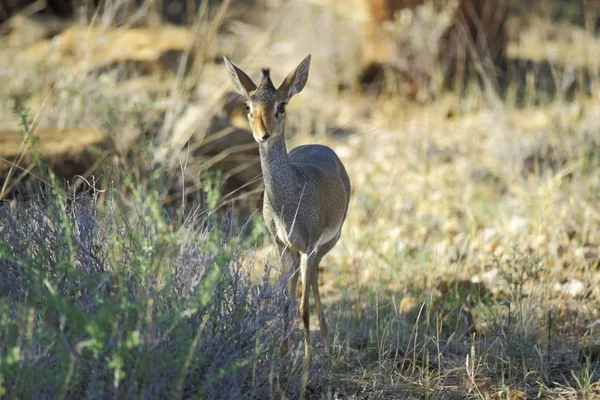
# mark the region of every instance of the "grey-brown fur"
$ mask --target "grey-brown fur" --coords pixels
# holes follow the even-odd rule
[[[331,148],[320,145],[299,146],[287,152],[284,134],[285,124],[285,114],[280,111],[291,97],[302,90],[307,80],[310,61],[309,55],[296,69],[289,74],[278,89],[273,86],[268,70],[263,70],[263,78],[258,87],[238,68],[225,59],[231,77],[239,92],[246,97],[250,111],[248,116],[254,137],[258,141],[265,188],[263,216],[268,229],[276,243],[284,266],[289,276],[288,294],[294,296],[298,276],[302,281],[302,297],[300,308],[305,334],[305,363],[310,365],[309,316],[309,289],[312,288],[319,316],[321,335],[324,343],[327,348],[327,329],[321,306],[318,284],[318,270],[321,259],[332,249],[339,239],[348,208],[351,190],[350,180],[343,164]]]

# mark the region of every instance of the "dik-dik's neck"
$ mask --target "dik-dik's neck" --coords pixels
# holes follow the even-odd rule
[[[293,183],[295,178],[293,172],[286,146],[284,136],[283,135],[273,138],[259,145],[260,158],[266,194],[272,199],[289,193],[294,186]]]

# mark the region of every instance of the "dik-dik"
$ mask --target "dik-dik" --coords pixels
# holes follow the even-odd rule
[[[263,216],[268,229],[276,243],[285,271],[289,277],[287,291],[291,299],[294,295],[299,275],[302,285],[300,312],[304,327],[305,349],[305,364],[310,365],[311,356],[309,336],[310,319],[309,308],[309,290],[312,286],[319,318],[319,323],[323,344],[327,350],[327,328],[321,305],[318,283],[319,262],[338,242],[348,209],[351,190],[349,177],[341,161],[331,148],[321,145],[307,145],[296,147],[288,153],[285,140],[286,106],[292,97],[301,92],[307,82],[311,58],[310,54],[289,74],[278,88],[273,85],[269,69],[262,69],[262,82],[257,86],[248,75],[225,58],[229,74],[238,92],[245,97],[247,117],[255,139],[259,144],[260,158],[265,188],[263,208]],[[286,313],[286,333],[288,328],[288,318]],[[287,348],[286,340],[283,348]]]

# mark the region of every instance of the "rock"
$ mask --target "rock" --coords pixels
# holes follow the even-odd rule
[[[560,288],[560,291],[573,297],[583,297],[587,291],[586,286],[581,280],[573,279],[563,284]]]
[[[61,130],[51,129],[37,129],[33,131],[37,145],[37,151],[42,161],[50,167],[58,178],[70,181],[77,175],[81,175],[86,178],[97,159],[97,153],[89,150],[93,147],[104,149],[110,148],[109,140],[105,132],[89,127],[81,127]],[[5,160],[15,160],[21,153],[25,154],[24,160],[18,165],[23,168],[30,167],[31,150],[24,146],[24,134],[19,131],[0,131],[0,157],[4,160],[0,160],[0,188],[3,184],[12,165]],[[31,175],[23,180],[25,183],[34,182],[36,178]],[[14,177],[20,175],[23,171],[19,170],[11,176]]]
[[[515,216],[510,221],[508,225],[507,230],[510,234],[517,236],[521,236],[526,232],[529,222],[526,218]]]
[[[169,26],[154,28],[117,29],[111,27],[73,26],[51,39],[41,41],[31,46],[17,58],[22,62],[29,63],[41,61],[50,66],[54,65],[72,68],[74,72],[88,72],[120,63],[129,62],[137,63],[152,70],[168,69],[173,63],[171,59],[191,48],[194,40],[194,34],[191,29]]]
[[[61,130],[51,129],[35,129],[32,134],[36,139],[38,143],[37,148],[42,158],[64,162],[65,158],[76,158],[80,155],[90,146],[97,145],[95,146],[106,147],[106,142],[107,138],[106,133],[97,129],[89,127],[80,127]],[[7,159],[13,159],[23,151],[24,134],[19,131],[0,131],[0,156]]]

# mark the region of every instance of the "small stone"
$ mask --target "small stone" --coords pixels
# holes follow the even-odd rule
[[[569,295],[573,297],[580,297],[584,295],[586,290],[586,286],[582,281],[577,279],[574,279],[568,282],[567,282],[561,286],[561,291],[564,293]]]
[[[496,282],[498,278],[499,271],[498,268],[493,268],[489,270],[473,276],[471,279],[471,282],[476,283],[482,283],[491,284]]]
[[[514,235],[521,234],[527,229],[528,223],[529,223],[527,219],[522,217],[513,217],[510,221],[508,225],[508,231]]]

